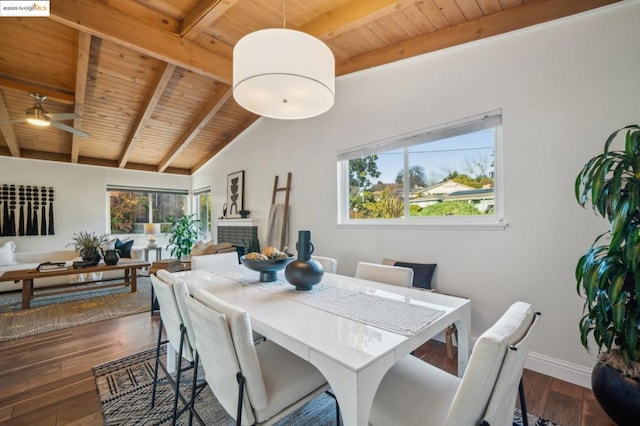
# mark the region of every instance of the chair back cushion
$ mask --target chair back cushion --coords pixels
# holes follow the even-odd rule
[[[226,253],[201,255],[195,256],[191,256],[191,270],[201,269],[220,268],[227,266],[239,265],[238,255],[236,251]]]
[[[178,351],[180,347],[181,329],[180,327],[183,322],[175,297],[172,283],[166,282],[160,279],[156,276],[152,274],[150,277],[157,301],[160,307],[160,314],[167,338],[173,347]],[[190,344],[188,337],[183,342],[183,349],[182,353],[184,358],[190,361],[194,360]]]
[[[482,334],[475,343],[468,365],[449,411],[445,425],[463,425],[479,424],[486,410],[504,361],[509,346],[521,340],[531,325],[534,315],[533,307],[528,303],[516,302],[508,309],[496,323]]]
[[[524,364],[537,330],[540,319],[540,314],[536,312],[532,323],[524,337],[520,341],[515,344],[510,346],[507,352],[487,409],[483,419],[492,425],[509,424],[513,421],[513,415],[519,383],[521,378]]]
[[[179,312],[184,326],[185,327],[188,340],[192,348],[195,348],[196,337],[192,322],[186,304],[186,298],[192,297],[190,295],[188,286],[186,282],[178,280],[173,286],[174,293]]]
[[[333,258],[318,256],[311,256],[311,260],[312,259],[320,263],[324,271],[325,272],[332,273],[336,273],[337,271],[337,263],[338,263],[337,259]]]
[[[207,292],[195,291],[193,296],[185,299],[186,304],[197,337],[196,342],[196,349],[205,372],[207,383],[219,402],[230,416],[236,419],[237,413],[239,386],[236,375],[241,370],[239,365],[230,331],[224,314],[217,312],[209,307],[198,297]],[[242,419],[242,425],[251,425],[255,423],[255,418],[252,411],[250,399],[245,388],[243,400]]]
[[[355,277],[358,278],[405,287],[411,287],[413,279],[413,270],[409,268],[392,266],[365,262],[359,262],[357,266]]]
[[[267,406],[268,402],[267,394],[260,365],[254,344],[251,325],[249,316],[247,312],[216,297],[211,293],[202,289],[196,289],[193,295],[204,304],[215,311],[225,316],[230,332],[241,372],[247,378],[247,391],[252,407],[256,410],[262,410]]]

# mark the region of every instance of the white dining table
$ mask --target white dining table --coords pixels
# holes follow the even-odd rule
[[[284,273],[278,272],[278,281],[267,283],[259,282],[258,273],[239,265],[233,268],[186,271],[174,274],[186,281],[190,288],[201,288],[211,292],[219,298],[244,309],[248,312],[254,330],[311,363],[325,376],[339,403],[345,426],[367,425],[373,398],[384,375],[394,363],[437,335],[453,322],[458,331],[458,375],[462,375],[467,365],[469,352],[470,300],[434,292],[401,287],[335,274],[325,273],[321,282],[306,292],[297,290],[284,279]]]

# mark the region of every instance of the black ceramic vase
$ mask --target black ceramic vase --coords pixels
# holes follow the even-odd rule
[[[324,272],[320,263],[310,258],[314,248],[310,238],[310,231],[304,230],[300,230],[298,240],[296,247],[298,254],[297,259],[289,263],[285,270],[285,277],[288,282],[296,287],[297,290],[310,290],[313,286],[321,281]]]
[[[118,249],[109,249],[104,251],[104,255],[103,257],[105,264],[110,265],[116,265],[118,262],[120,258],[119,254],[120,250]]]

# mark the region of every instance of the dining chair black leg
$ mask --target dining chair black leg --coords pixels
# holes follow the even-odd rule
[[[195,407],[196,390],[197,382],[199,355],[197,351],[195,351],[194,356],[194,368],[192,382],[189,416],[189,426],[192,426]]]
[[[156,349],[155,360],[154,375],[152,393],[152,397],[151,408],[154,408],[156,395],[157,382],[159,363],[159,359],[160,349],[162,341],[162,330],[163,326],[162,324],[162,320],[160,320],[159,325],[159,329]]]
[[[238,404],[237,408],[236,423],[237,426],[241,426],[242,409],[243,401],[244,387],[245,379],[241,372],[236,373],[236,378],[239,385]]]
[[[528,418],[526,405],[524,387],[523,382],[523,378],[521,377],[519,384],[519,394],[520,404],[523,422],[523,426],[528,426]]]
[[[182,358],[184,342],[184,337],[186,333],[185,327],[181,325],[180,347],[178,357],[178,364],[176,368],[176,374],[174,396],[173,407],[172,422],[172,426],[175,426],[177,419],[177,413],[178,399],[181,397],[179,388],[180,384],[180,379],[182,371]]]

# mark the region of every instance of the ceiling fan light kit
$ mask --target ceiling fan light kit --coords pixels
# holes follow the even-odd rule
[[[21,119],[4,121],[0,122],[0,125],[4,125],[18,123],[26,122],[33,125],[44,127],[51,125],[65,131],[84,137],[89,137],[90,135],[83,131],[59,122],[59,120],[71,120],[81,117],[75,113],[62,113],[50,114],[42,107],[42,103],[48,98],[46,96],[39,93],[34,92],[30,94],[35,103],[33,107],[26,109],[25,114],[25,118]]]
[[[26,121],[31,124],[44,127],[50,125],[50,119],[45,115],[46,111],[40,106],[35,106],[26,110]]]
[[[301,119],[313,117],[324,113],[332,107],[335,99],[335,58],[328,46],[318,39],[308,34],[295,30],[274,28],[261,30],[248,34],[238,41],[233,50],[233,95],[237,103],[244,108],[258,115],[279,119]]]

